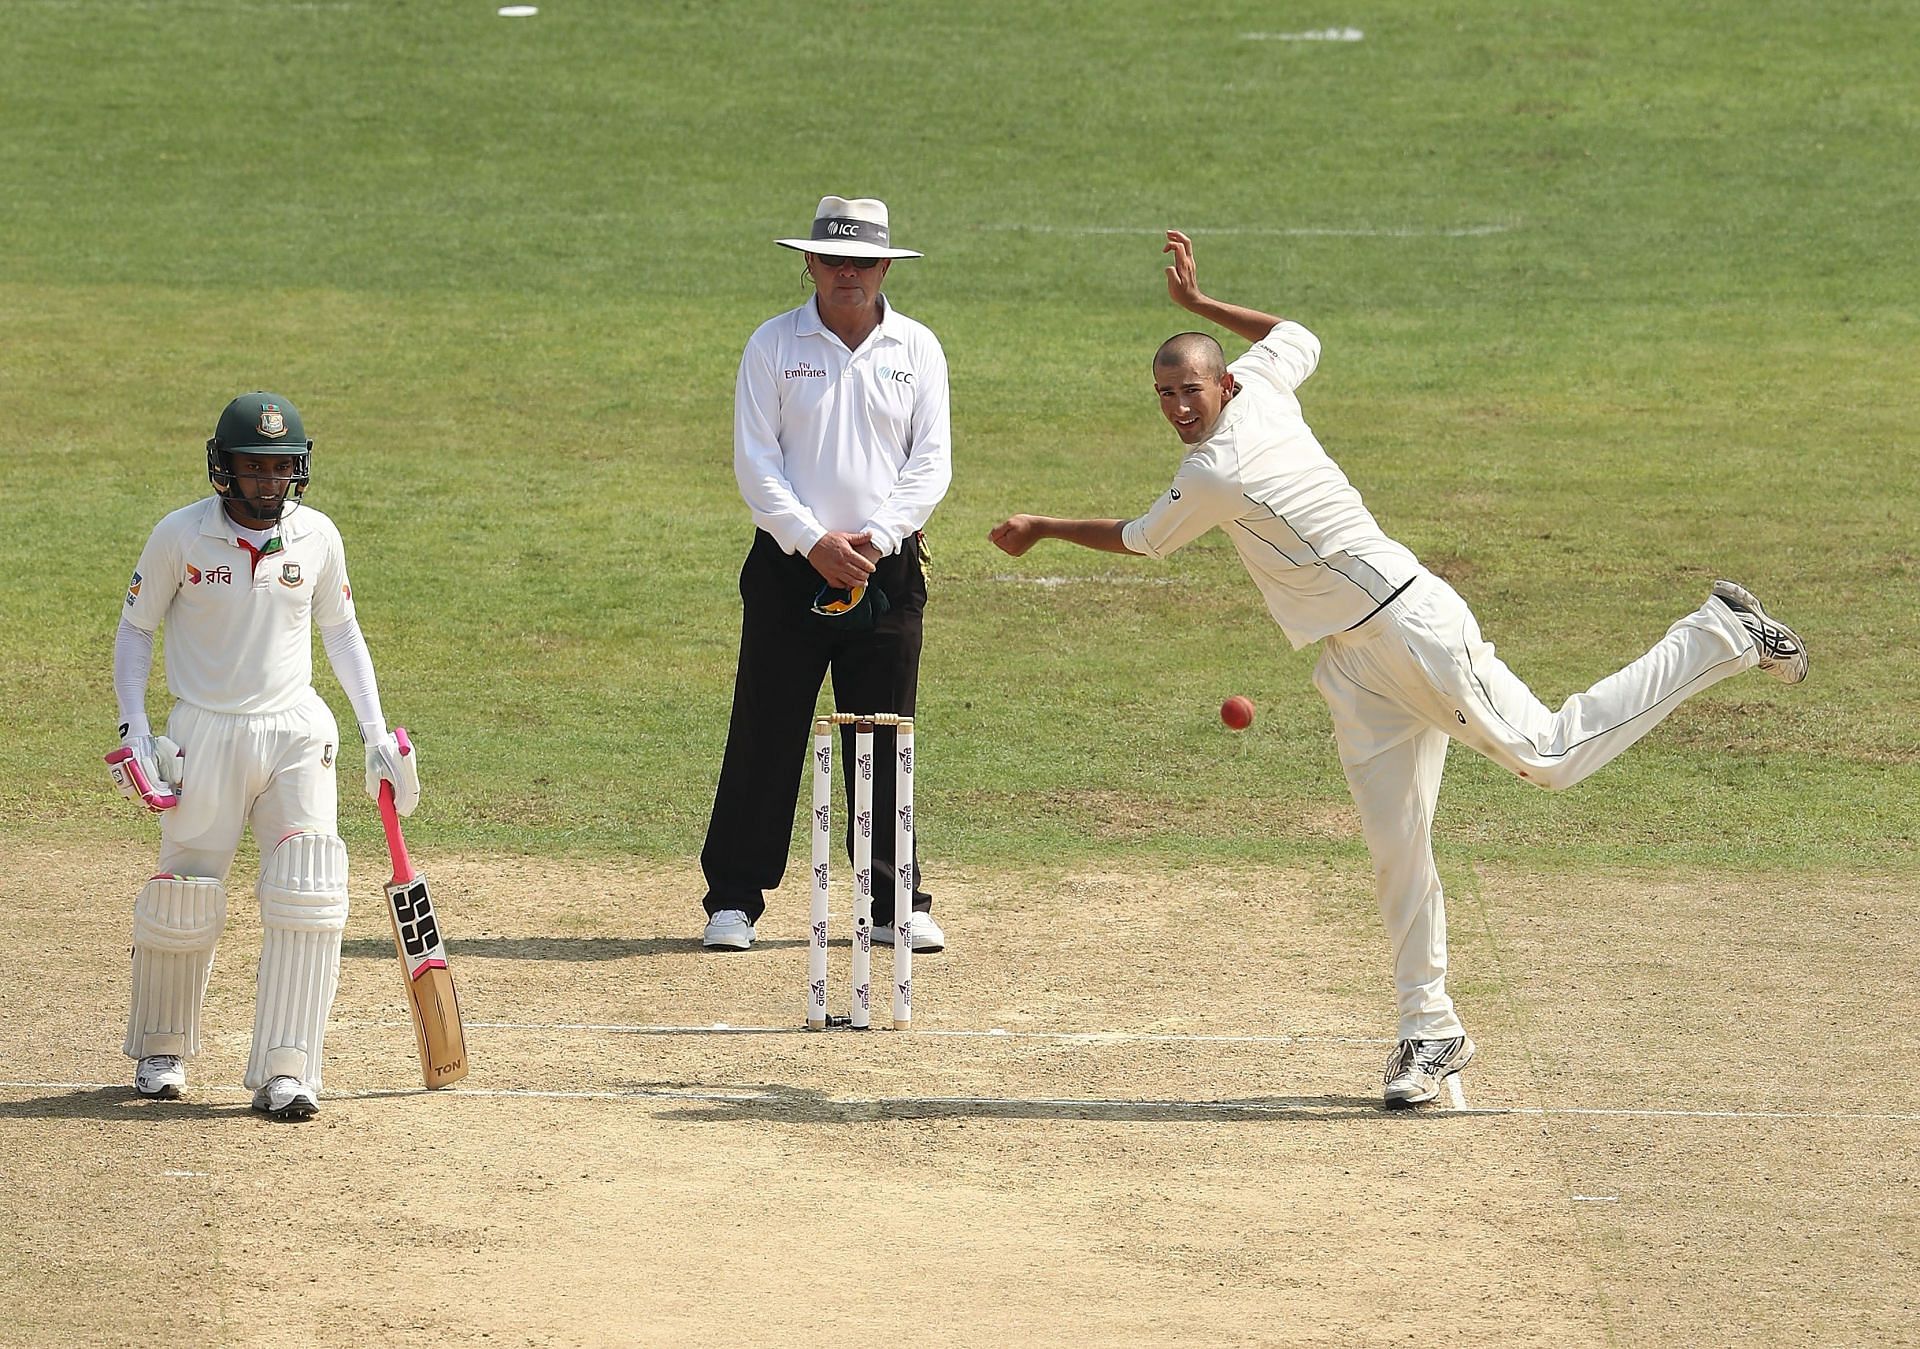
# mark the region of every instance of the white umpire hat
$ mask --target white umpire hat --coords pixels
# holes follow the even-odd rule
[[[924,256],[919,252],[891,247],[888,226],[888,213],[885,203],[877,199],[848,199],[830,195],[822,198],[817,206],[809,237],[805,239],[776,239],[778,245],[803,252],[839,256],[882,258],[907,258]]]

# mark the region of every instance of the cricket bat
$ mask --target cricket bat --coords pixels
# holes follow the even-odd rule
[[[392,782],[381,782],[379,806],[394,872],[385,892],[416,1037],[424,1084],[429,1090],[450,1085],[468,1075],[468,1060],[455,986],[425,878],[414,869],[402,835]],[[413,752],[403,727],[394,731],[402,756]]]

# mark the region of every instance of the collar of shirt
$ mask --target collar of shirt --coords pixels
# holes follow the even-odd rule
[[[1217,443],[1224,444],[1232,438],[1244,416],[1249,400],[1249,390],[1243,385],[1238,387],[1234,396],[1226,402],[1206,437],[1192,447],[1189,453]]]
[[[238,539],[237,526],[226,514],[222,498],[216,495],[207,498],[200,522],[199,533],[205,536],[220,538],[230,543]],[[282,517],[278,530],[284,545],[311,532],[310,525],[301,519],[301,510],[297,508]]]
[[[795,331],[798,336],[817,336],[838,343],[840,338],[825,326],[818,312],[816,296],[799,308]],[[879,299],[882,319],[862,347],[864,349],[883,340],[898,343],[905,341],[895,313],[883,294]]]

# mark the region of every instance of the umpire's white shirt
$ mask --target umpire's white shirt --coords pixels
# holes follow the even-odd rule
[[[949,487],[951,434],[947,367],[941,345],[929,329],[883,301],[882,321],[856,351],[851,352],[821,321],[813,300],[763,323],[748,342],[738,369],[735,409],[735,473],[755,525],[769,533],[786,551],[805,556],[827,531],[869,532],[883,555],[897,552],[906,538],[924,526]]]
[[[1240,391],[1227,403],[1209,436],[1186,454],[1169,489],[1146,514],[1124,525],[1123,542],[1132,551],[1160,559],[1217,525],[1227,530],[1274,617],[1296,649],[1363,621],[1423,568],[1407,548],[1385,536],[1340,468],[1328,456],[1305,422],[1294,390],[1315,370],[1321,352],[1317,337],[1297,323],[1283,321],[1230,367]]]
[[[216,495],[169,513],[154,529],[128,587],[124,615],[134,626],[153,632],[165,624],[165,666],[169,688],[176,699],[216,712],[253,714],[283,711],[297,705],[312,686],[312,624],[328,627],[351,620],[354,611],[340,534],[328,516],[302,504],[279,524],[280,548],[257,555],[244,543]]]

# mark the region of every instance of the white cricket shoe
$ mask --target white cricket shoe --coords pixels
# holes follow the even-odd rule
[[[1384,1104],[1389,1109],[1425,1104],[1438,1098],[1443,1080],[1464,1069],[1473,1057],[1477,1046],[1463,1034],[1452,1038],[1429,1040],[1408,1039],[1400,1041],[1389,1057],[1384,1076]]]
[[[1723,579],[1714,582],[1711,595],[1732,611],[1754,640],[1759,656],[1758,669],[1788,684],[1797,684],[1807,679],[1809,663],[1805,649],[1794,630],[1765,612],[1756,596],[1735,582]]]
[[[172,1100],[180,1098],[186,1080],[182,1057],[174,1055],[155,1055],[142,1058],[138,1061],[134,1081],[136,1091],[142,1098]]]
[[[717,912],[710,916],[703,931],[702,944],[705,949],[743,951],[751,947],[756,937],[756,927],[741,910],[731,909]]]
[[[272,1078],[253,1094],[251,1108],[277,1121],[288,1122],[305,1120],[316,1114],[319,1109],[316,1092],[298,1079],[288,1075],[280,1075]]]
[[[925,911],[913,911],[908,924],[912,944],[911,949],[916,953],[942,951],[946,945],[944,933],[930,913]],[[896,934],[892,924],[874,926],[871,938],[873,945],[895,946]]]

